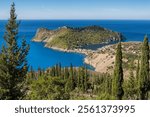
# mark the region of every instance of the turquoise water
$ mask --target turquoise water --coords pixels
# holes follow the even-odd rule
[[[41,27],[51,29],[55,29],[59,27],[65,26],[76,27],[80,27],[94,25],[102,26],[109,29],[120,32],[126,37],[126,40],[124,41],[142,41],[145,34],[150,35],[150,21],[144,21],[116,20],[22,20],[21,23],[19,30],[19,41],[24,37],[30,45],[30,52],[28,56],[28,62],[31,67],[32,65],[34,69],[37,69],[39,67],[43,68],[47,68],[53,66],[58,63],[61,63],[63,67],[64,66],[70,66],[71,62],[74,66],[82,66],[84,65],[83,61],[85,57],[84,55],[75,53],[67,53],[54,50],[46,48],[44,48],[44,44],[43,43],[39,43],[33,42],[31,40],[35,34],[37,29]],[[0,47],[2,46],[3,40],[4,29],[6,22],[1,20],[0,23]]]

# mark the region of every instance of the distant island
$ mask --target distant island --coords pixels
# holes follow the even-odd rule
[[[79,28],[75,28],[64,26],[55,30],[51,30],[44,28],[39,28],[36,33],[32,41],[39,42],[45,42],[45,47],[51,48],[59,50],[70,50],[79,49],[83,46],[97,44],[105,43],[122,40],[123,38],[122,34],[118,32],[113,31],[99,26],[90,26]]]

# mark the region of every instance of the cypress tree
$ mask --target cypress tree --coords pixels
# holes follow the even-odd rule
[[[55,70],[56,76],[59,76],[59,65],[57,63],[55,66]]]
[[[136,72],[135,83],[135,87],[137,99],[139,98],[139,87],[138,82],[139,84],[139,76],[140,64],[139,58],[138,57],[138,62],[136,68]]]
[[[78,72],[77,79],[77,86],[79,90],[80,88],[80,80],[81,82],[80,76],[81,72],[81,68],[78,68]]]
[[[136,79],[138,82],[139,78],[139,73],[140,67],[139,58],[138,61],[136,71]]]
[[[136,86],[136,82],[133,71],[134,67],[133,60],[130,65],[130,71],[129,75],[130,73],[129,78],[127,84],[127,88],[126,86],[127,90],[127,95],[128,99],[136,99],[137,97]]]
[[[61,69],[61,63],[59,63],[59,68],[58,72],[59,76],[62,76]]]
[[[148,99],[148,93],[149,79],[149,45],[148,38],[149,37],[145,36],[144,41],[142,45],[142,51],[141,58],[141,62],[139,74],[139,93],[140,99],[144,100]]]
[[[54,77],[56,73],[55,74],[55,69],[54,65],[51,69],[50,74],[53,78]]]
[[[34,71],[32,65],[30,68],[30,78],[32,78],[33,80],[34,76]]]
[[[73,90],[75,87],[74,72],[73,69],[73,65],[71,63],[70,67],[69,78],[70,81],[71,79],[70,84],[71,82],[71,87],[69,87]]]
[[[114,73],[112,83],[112,92],[113,98],[120,100],[121,100],[124,94],[123,87],[122,89],[123,80],[123,76],[122,61],[122,51],[121,42],[119,42],[117,46],[116,56],[115,60]]]
[[[68,67],[65,67],[64,70],[64,78],[66,81],[69,77],[69,72]]]
[[[106,94],[111,94],[112,80],[111,82],[112,78],[111,79],[110,75],[106,74],[104,81],[105,86],[105,90],[104,88]]]
[[[65,92],[67,93],[72,91],[73,90],[72,87],[72,83],[70,79],[68,79],[65,85]]]
[[[3,92],[1,95],[0,99],[10,99],[12,100],[17,99],[21,99],[23,98],[25,93],[24,90],[24,86],[23,86],[26,76],[28,69],[28,67],[26,57],[28,53],[29,49],[29,45],[27,45],[25,40],[22,41],[22,45],[20,46],[18,46],[18,30],[19,24],[17,21],[17,17],[15,11],[15,5],[14,2],[11,6],[10,17],[7,24],[6,25],[6,30],[4,35],[4,39],[6,43],[6,45],[2,48],[0,56],[0,75],[0,88]]]
[[[38,76],[41,76],[42,75],[42,71],[40,67],[38,67]]]
[[[73,73],[74,77],[74,83],[75,87],[77,87],[78,77],[77,73],[77,69],[75,67],[73,71],[74,71],[74,75]]]
[[[70,91],[74,90],[74,87],[75,89],[73,82],[74,84],[73,79],[73,68],[72,63],[69,70],[69,71],[68,73],[68,69],[64,69],[66,70],[65,73],[65,79],[67,79],[66,85],[65,86],[65,90],[66,92],[70,92]]]
[[[88,80],[87,67],[85,67],[84,70],[85,71],[84,76],[84,89],[86,92],[88,88],[87,84]]]
[[[81,67],[81,72],[80,76],[81,84],[81,89],[83,93],[85,90],[85,86],[84,88],[85,84],[84,86],[84,80],[85,74],[84,67]]]

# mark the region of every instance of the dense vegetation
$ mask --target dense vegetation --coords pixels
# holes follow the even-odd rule
[[[68,67],[62,68],[60,64],[58,64],[55,66],[46,70],[43,70],[39,68],[38,71],[33,71],[31,67],[31,69],[29,73],[28,71],[27,78],[28,76],[27,82],[28,92],[25,98],[26,99],[52,99],[50,100],[60,99],[67,100],[65,99],[78,100],[83,100],[87,99],[97,100],[124,99],[126,100],[130,99],[134,100],[141,99],[140,94],[141,90],[139,85],[140,79],[136,77],[139,77],[139,66],[137,66],[137,74],[134,75],[132,70],[133,64],[134,63],[131,63],[130,70],[130,75],[128,79],[124,79],[124,83],[123,81],[122,76],[118,78],[121,78],[122,80],[117,79],[119,80],[116,84],[116,80],[118,77],[106,73],[107,74],[102,74],[92,71],[86,69],[86,67],[82,67],[76,68],[71,65]],[[123,74],[123,72],[116,72],[116,69],[114,72],[118,73]],[[115,91],[113,87],[117,87],[115,89]],[[146,98],[150,100],[150,97]],[[123,93],[119,93],[122,92],[123,90]]]
[[[53,67],[43,70],[39,67],[38,71],[34,71],[31,67],[29,72],[26,57],[29,51],[29,47],[23,39],[22,46],[18,46],[17,38],[18,30],[18,24],[16,21],[15,6],[16,5],[12,4],[11,11],[11,15],[7,25],[6,26],[6,32],[4,37],[6,44],[0,51],[0,99],[36,99],[40,100],[44,99],[57,100],[80,99],[120,99],[118,100],[125,99],[140,99],[145,100],[150,99],[149,93],[150,89],[149,64],[149,48],[148,37],[146,36],[143,43],[141,47],[141,54],[136,56],[139,56],[139,60],[136,66],[136,74],[133,73],[134,65],[133,66],[134,56],[131,61],[129,69],[130,69],[130,73],[129,78],[125,79],[123,78],[122,47],[121,42],[118,43],[116,50],[116,55],[114,71],[113,75],[107,74],[101,74],[87,69],[86,66],[82,67],[76,68],[72,66],[63,68],[60,63]]]
[[[87,26],[89,27],[79,28],[63,27],[58,29],[54,31],[52,30],[53,31],[46,29],[39,29],[36,35],[33,40],[35,41],[38,40],[45,41],[46,39],[46,46],[49,47],[55,47],[63,49],[72,49],[79,48],[86,45],[93,44],[97,44],[105,42],[116,41],[123,39],[121,34],[104,28],[97,26]]]
[[[40,69],[36,72],[35,72],[31,70],[30,71],[27,76],[28,77],[27,82],[28,90],[28,94],[26,98],[27,99],[101,99],[105,98],[105,97],[109,99],[111,95],[110,96],[111,84],[111,79],[110,75],[106,74],[101,74],[95,73],[92,71],[87,70],[86,67],[74,68],[71,64],[70,67],[61,68],[61,66],[62,65],[58,64],[57,65],[53,67],[46,70],[42,70],[39,68]]]

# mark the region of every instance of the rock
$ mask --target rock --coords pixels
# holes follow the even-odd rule
[[[39,28],[36,33],[35,38],[34,36],[33,41],[39,42],[43,42],[45,40],[50,38],[55,32],[56,31],[45,29],[47,28]]]

